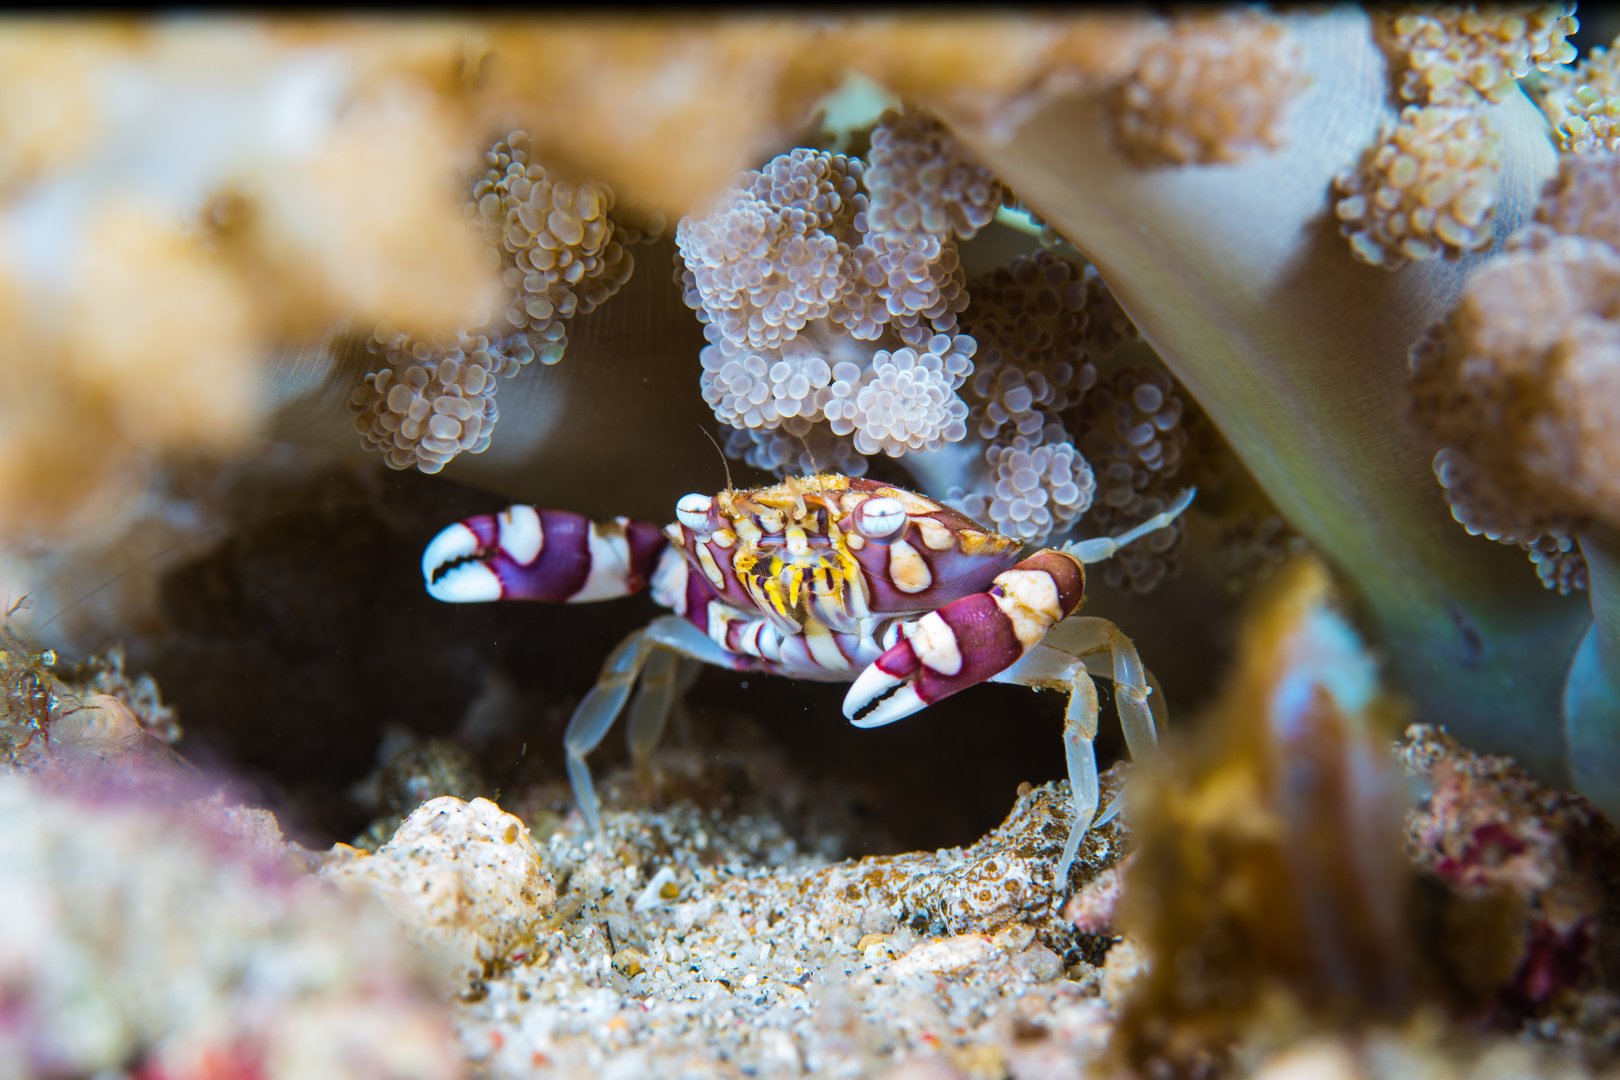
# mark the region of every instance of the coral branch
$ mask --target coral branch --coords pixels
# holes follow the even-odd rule
[[[1498,553],[1461,536],[1431,482],[1429,456],[1403,427],[1402,400],[1406,347],[1453,303],[1475,262],[1419,262],[1394,275],[1355,263],[1333,232],[1328,194],[1332,177],[1354,162],[1391,115],[1385,66],[1365,14],[1342,11],[1288,19],[1315,82],[1295,103],[1292,141],[1277,153],[1234,166],[1141,170],[1113,150],[1101,106],[1080,97],[1056,101],[1039,110],[1005,140],[940,106],[960,137],[1026,202],[1092,259],[1141,331],[1209,415],[1282,513],[1349,578],[1376,637],[1388,648],[1393,677],[1424,714],[1443,718],[1476,745],[1514,753],[1544,778],[1563,776],[1563,748],[1547,736],[1547,719],[1557,711],[1556,688],[1521,676],[1526,668],[1563,671],[1581,629],[1582,612],[1520,579]],[[1555,160],[1538,114],[1521,95],[1490,108],[1503,137],[1502,187],[1495,214],[1504,232],[1525,218]]]

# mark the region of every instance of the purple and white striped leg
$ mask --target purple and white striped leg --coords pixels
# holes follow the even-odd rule
[[[601,524],[577,514],[517,504],[496,514],[472,516],[441,531],[423,552],[422,569],[429,594],[439,600],[456,603],[519,599],[553,602],[583,602],[629,595],[644,588],[668,539],[657,525],[623,517]]]

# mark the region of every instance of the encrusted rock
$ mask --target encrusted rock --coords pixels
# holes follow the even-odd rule
[[[555,884],[541,865],[527,826],[482,797],[467,803],[446,795],[423,804],[403,822],[391,841],[371,856],[341,844],[320,872],[321,876],[338,884],[373,891],[404,924],[410,936],[445,949],[475,979],[490,965],[524,958],[538,926],[557,898]]]

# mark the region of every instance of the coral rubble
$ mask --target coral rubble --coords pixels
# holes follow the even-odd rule
[[[7,989],[8,1021],[0,1030],[0,1072],[21,1078],[73,1075],[161,1077],[192,1080],[221,1076],[292,1077],[385,1075],[416,1080],[450,1080],[465,1073],[447,1018],[428,988],[431,968],[409,950],[382,911],[347,904],[321,884],[283,868],[286,848],[270,815],[208,802],[169,806],[127,790],[98,790],[79,773],[70,788],[14,774],[0,777],[0,891],[7,897],[0,932],[0,966]]]

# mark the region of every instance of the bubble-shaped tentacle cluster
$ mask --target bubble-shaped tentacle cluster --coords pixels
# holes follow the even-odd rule
[[[1091,466],[1068,439],[1060,424],[1055,422],[1033,435],[1016,434],[1008,442],[991,445],[984,453],[991,470],[983,486],[970,492],[957,488],[951,492],[951,502],[973,518],[994,524],[999,531],[1038,545],[1053,533],[1064,531],[1091,505],[1096,488]]]
[[[1118,535],[1164,510],[1186,482],[1183,472],[1194,436],[1195,412],[1169,375],[1157,369],[1126,367],[1101,380],[1081,405],[1082,433],[1079,445],[1096,470],[1098,490],[1085,521],[1101,535]],[[1184,519],[1133,542],[1100,569],[1109,584],[1145,593],[1179,571],[1179,555],[1187,540]]]
[[[501,270],[506,291],[501,309],[485,325],[427,340],[385,323],[379,324],[364,346],[386,365],[367,374],[350,399],[355,425],[365,447],[382,452],[389,467],[436,473],[459,452],[479,453],[487,447],[499,412],[495,399],[500,377],[512,377],[538,356],[545,365],[558,362],[567,347],[566,320],[593,310],[627,282],[635,264],[627,247],[655,235],[661,224],[653,220],[646,231],[621,225],[608,218],[615,194],[603,183],[558,180],[533,158],[526,132],[515,130],[484,153],[485,170],[473,181],[463,210],[489,245],[488,256]]]
[[[851,476],[864,476],[869,468],[868,459],[857,450],[850,438],[834,435],[827,425],[817,424],[798,437],[784,428],[766,430],[750,428],[730,428],[724,446],[725,454],[762,470],[780,475],[811,475],[826,471]]]
[[[1534,69],[1546,72],[1573,59],[1576,51],[1566,38],[1576,29],[1572,3],[1509,5],[1483,10],[1470,6],[1443,6],[1421,11],[1403,10],[1381,17],[1382,40],[1400,74],[1400,95],[1411,103],[1396,122],[1386,124],[1358,166],[1335,177],[1336,213],[1356,259],[1393,270],[1411,261],[1453,258],[1488,247],[1495,235],[1494,210],[1500,196],[1503,155],[1502,133],[1486,106],[1502,101]]]
[[[1550,71],[1535,94],[1541,107],[1554,129],[1559,147],[1564,153],[1585,154],[1620,151],[1620,53],[1597,45],[1576,65]]]
[[[1456,309],[1412,347],[1409,418],[1437,449],[1433,467],[1455,516],[1471,533],[1525,549],[1545,587],[1565,593],[1588,584],[1586,561],[1575,541],[1597,521],[1620,522],[1620,463],[1611,447],[1620,416],[1620,211],[1620,155],[1563,155],[1558,173],[1546,183],[1532,221],[1508,239],[1507,252],[1481,266]]]
[[[616,199],[608,185],[589,181],[574,183],[554,177],[534,158],[525,133],[516,130],[485,153],[487,168],[473,186],[468,213],[503,262],[503,282],[511,291],[502,318],[513,330],[530,332],[543,363],[556,363],[567,345],[565,319],[590,312],[615,293],[630,276],[635,263],[627,247],[633,238],[607,216]]]
[[[1171,20],[1164,35],[1146,48],[1135,71],[1110,96],[1115,141],[1139,165],[1207,163],[1238,160],[1279,147],[1284,142],[1286,114],[1293,100],[1306,84],[1301,46],[1277,19],[1257,10],[1195,13]]]
[[[1401,63],[1399,90],[1405,101],[1468,106],[1504,100],[1518,82],[1534,69],[1544,72],[1575,59],[1576,49],[1567,39],[1577,28],[1573,3],[1481,5],[1444,5],[1426,9],[1408,8],[1389,13],[1382,28]]]
[[[702,351],[701,391],[720,421],[757,434],[728,444],[752,460],[784,472],[804,456],[770,431],[826,448],[853,473],[848,452],[902,454],[939,448],[966,437],[968,405],[956,394],[972,371],[977,342],[958,328],[958,316],[969,303],[953,237],[972,233],[989,221],[1003,198],[1000,187],[937,122],[918,112],[889,112],[874,132],[872,164],[844,155],[799,148],[741,176],[705,216],[683,220],[677,230],[683,296],[703,321],[710,344]]]
[[[983,454],[988,470],[950,493],[954,505],[1007,533],[1036,544],[1070,528],[1091,505],[1097,487],[1092,467],[1071,437],[1079,418],[1078,407],[1099,376],[1093,359],[1109,355],[1132,327],[1095,270],[1047,249],[1014,261],[969,285],[973,303],[964,317],[964,327],[982,343],[977,370],[968,388],[972,432],[988,444]]]
[[[1488,246],[1494,235],[1493,211],[1499,196],[1502,150],[1501,135],[1490,113],[1470,106],[1415,105],[1404,108],[1398,123],[1387,127],[1361,165],[1336,177],[1336,214],[1358,260],[1394,270],[1408,262],[1458,255]]]
[[[931,239],[942,248],[953,233],[962,239],[970,238],[991,221],[1004,198],[1001,186],[991,171],[967,154],[960,144],[939,122],[921,110],[887,110],[872,134],[869,170],[865,181],[869,194],[868,218],[873,232],[889,240]]]
[[[976,402],[971,414],[977,434],[990,440],[1009,425],[1023,435],[1034,435],[1045,425],[1043,414],[1061,413],[1074,406],[1098,377],[1088,349],[1087,337],[1092,328],[1091,312],[1107,291],[1094,271],[1046,250],[1021,257],[970,285],[973,304],[963,324],[981,344],[971,390]]]
[[[495,397],[500,376],[512,377],[535,355],[524,334],[491,341],[487,335],[462,332],[430,341],[418,340],[386,323],[380,324],[366,343],[367,350],[380,356],[385,366],[367,376],[351,397],[355,428],[368,448],[382,452],[390,469],[403,469],[414,466],[424,473],[436,473],[458,452],[480,453],[487,448],[499,412]]]

